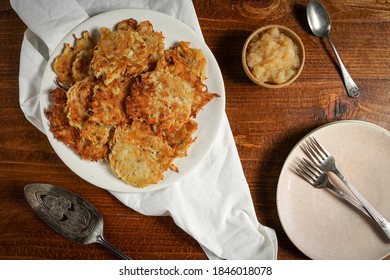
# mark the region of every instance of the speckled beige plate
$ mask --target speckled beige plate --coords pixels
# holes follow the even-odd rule
[[[314,136],[336,159],[336,163],[340,170],[355,187],[386,219],[390,221],[390,132],[378,126],[363,121],[339,121],[320,127],[303,138],[294,148],[286,160],[280,175],[277,191],[277,207],[280,220],[286,233],[291,240],[304,254],[313,259],[381,259],[390,254],[390,241],[374,222],[335,196],[329,191],[322,189],[316,189],[297,176],[294,171],[299,159],[304,155],[299,145],[309,136]],[[331,178],[339,187],[348,192],[342,183],[333,176]]]

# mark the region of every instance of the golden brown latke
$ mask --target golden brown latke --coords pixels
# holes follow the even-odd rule
[[[61,88],[57,88],[51,92],[53,106],[45,111],[51,124],[51,130],[56,139],[57,139],[73,149],[85,160],[97,161],[108,157],[108,147],[107,143],[99,145],[95,145],[90,141],[81,137],[78,129],[70,125],[66,112],[66,101],[67,103],[66,92]]]
[[[166,51],[165,52],[165,60],[169,67],[172,74],[180,77],[184,80],[191,83],[192,86],[196,92],[191,109],[191,117],[195,117],[201,109],[215,97],[220,95],[213,93],[209,94],[207,87],[203,82],[207,77],[207,68],[206,59],[201,50],[190,48],[190,43],[181,41],[177,46]]]
[[[116,79],[126,74],[130,76],[135,76],[147,70],[147,63],[145,66],[145,61],[147,61],[148,55],[145,43],[141,36],[136,31],[130,30],[124,30],[112,31],[104,27],[100,29],[100,38],[95,49],[91,63],[91,67],[95,77],[103,80],[107,84]]]
[[[60,141],[73,148],[75,147],[76,139],[78,136],[77,129],[71,126],[69,123],[66,112],[65,112],[67,100],[66,92],[61,88],[57,88],[51,91],[52,107],[46,109],[46,113],[51,125],[51,130],[54,136]]]
[[[121,31],[136,30],[138,25],[138,23],[135,19],[131,18],[130,19],[126,19],[121,21],[117,23],[114,29],[117,31]]]
[[[107,159],[109,152],[109,148],[107,142],[106,144],[98,143],[100,144],[95,144],[92,142],[84,138],[79,137],[75,147],[75,150],[80,156],[83,160],[98,161],[102,160]]]
[[[95,46],[95,44],[92,40],[88,31],[83,31],[81,39],[74,36],[75,42],[74,47],[71,47],[69,43],[64,45],[63,53],[57,57],[54,62],[53,66],[54,70],[57,75],[57,80],[63,85],[67,87],[71,86],[76,82],[81,80],[89,76],[89,66],[92,56],[92,52]]]
[[[209,94],[207,88],[203,83],[206,78],[206,60],[201,50],[194,49],[186,42],[181,42],[175,47],[164,51],[164,35],[160,32],[155,32],[151,23],[147,21],[139,23],[133,19],[127,19],[116,24],[113,32],[103,26],[100,30],[100,37],[96,46],[92,41],[87,31],[83,32],[82,38],[75,38],[75,44],[73,48],[66,43],[62,54],[57,57],[53,66],[61,86],[52,91],[52,107],[46,110],[54,136],[77,152],[82,159],[94,161],[107,160],[114,174],[126,182],[136,187],[143,187],[157,183],[163,179],[165,171],[169,168],[177,172],[178,168],[173,164],[175,158],[186,156],[188,149],[195,140],[192,135],[198,128],[198,123],[192,118],[217,94]]]
[[[163,138],[153,132],[149,125],[142,122],[136,121],[129,125],[123,125],[117,127],[111,140],[110,147],[111,151],[109,155],[109,162],[112,170],[119,178],[132,185],[140,187],[144,187],[148,185],[158,183],[163,177],[164,172],[168,169],[174,159],[174,151]]]
[[[165,45],[164,42],[165,38],[162,33],[163,32],[154,32],[152,24],[148,21],[144,21],[139,24],[136,30],[144,40],[149,54],[148,61],[149,64],[154,62],[158,60],[159,58],[163,56],[164,52]]]
[[[202,83],[207,77],[206,59],[202,51],[199,49],[190,48],[190,42],[180,41],[177,46],[166,51],[165,52],[165,59],[169,64],[174,65],[182,66],[183,64],[186,71],[183,73],[176,70],[177,74],[187,75],[182,78],[189,79],[194,82],[199,79]]]
[[[198,128],[198,124],[195,120],[191,119],[186,122],[182,124],[182,125],[179,129],[176,134],[168,135],[166,138],[169,145],[174,149],[175,153],[175,157],[180,157],[178,158],[186,157],[187,155],[187,151],[190,146],[195,140],[195,139],[191,137]]]
[[[207,88],[202,82],[206,67],[206,61],[204,56],[197,50],[189,48],[189,44],[181,41],[177,47],[165,52],[165,56],[158,61],[155,70],[141,75],[141,79],[132,87],[132,93],[128,98],[126,102],[126,110],[130,117],[134,119],[142,120],[153,125],[156,132],[166,135],[175,134],[180,127],[191,117],[195,117],[198,112],[202,108],[217,95],[209,94]],[[194,61],[195,57],[199,61]]]
[[[91,106],[91,120],[98,123],[102,123],[109,126],[116,126],[116,125],[127,121],[128,115],[127,117],[124,111],[124,103],[125,97],[129,94],[131,82],[129,79],[121,80],[123,79],[114,79],[111,83],[107,85],[102,82],[96,85],[93,90],[94,92],[93,98],[90,104]]]
[[[161,32],[155,32],[151,23],[147,21],[141,22],[138,26],[135,20],[131,19],[117,23],[116,30],[112,31],[104,27],[100,29],[100,38],[95,49],[91,63],[91,67],[96,78],[103,78],[105,83],[108,84],[115,79],[124,76],[134,77],[148,70],[153,62],[163,55],[164,47],[164,38]]]
[[[70,125],[77,128],[81,128],[90,115],[90,105],[93,95],[93,90],[96,84],[96,83],[92,77],[89,77],[77,82],[71,87],[69,89],[66,94],[67,99],[66,102],[67,106],[66,108],[68,120]]]
[[[156,132],[160,133],[171,134],[176,132],[184,122],[190,118],[193,100],[196,93],[192,85],[178,76],[172,74],[167,67],[159,67],[159,64],[153,72],[148,72],[142,75],[142,79],[132,86],[132,93],[128,98],[126,102],[126,109],[129,116],[133,119],[145,121],[153,126]]]
[[[127,31],[131,30],[136,31],[141,36],[144,41],[149,55],[148,59],[149,59],[148,63],[152,63],[158,60],[164,54],[164,50],[165,46],[164,41],[165,39],[162,32],[155,32],[152,25],[149,21],[144,21],[139,24],[133,19],[128,19],[122,21],[117,24],[115,30],[123,31]]]

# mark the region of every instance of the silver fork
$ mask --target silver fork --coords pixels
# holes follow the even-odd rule
[[[311,162],[304,158],[300,162],[296,171],[300,177],[301,177],[314,187],[319,189],[326,188],[334,192],[339,198],[343,199],[348,202],[366,215],[370,218],[371,217],[364,207],[347,194],[342,191],[333,185],[329,180],[328,175],[321,170]]]
[[[368,202],[355,188],[344,176],[338,169],[335,164],[335,159],[314,137],[310,137],[306,143],[301,146],[304,151],[310,158],[322,171],[327,172],[331,172],[335,174],[347,187],[367,211],[373,219],[374,219],[384,232],[389,239],[390,237],[390,223]]]

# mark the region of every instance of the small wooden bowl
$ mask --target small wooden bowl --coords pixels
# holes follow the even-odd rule
[[[268,25],[258,29],[251,34],[247,39],[243,47],[242,52],[242,64],[245,72],[250,79],[252,81],[256,84],[268,88],[281,88],[286,86],[290,84],[297,79],[301,72],[303,68],[305,60],[305,53],[304,46],[301,40],[295,32],[288,28],[280,25]],[[273,27],[277,27],[281,33],[292,39],[293,43],[297,45],[298,49],[298,55],[300,62],[300,66],[296,71],[295,75],[288,80],[284,83],[280,84],[270,83],[259,81],[252,73],[247,64],[246,55],[248,46],[253,37]]]

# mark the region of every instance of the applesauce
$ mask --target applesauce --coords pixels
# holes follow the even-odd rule
[[[291,79],[297,72],[300,65],[300,60],[298,54],[298,46],[293,41],[293,40],[284,34],[276,27],[272,27],[264,32],[254,36],[248,45],[246,59],[247,65],[254,77],[260,81],[265,83],[282,84]]]

